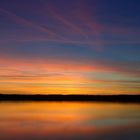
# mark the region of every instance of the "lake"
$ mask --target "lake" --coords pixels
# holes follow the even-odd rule
[[[129,103],[125,104],[121,103],[87,102],[0,102],[0,140],[140,140],[140,104],[133,104]]]

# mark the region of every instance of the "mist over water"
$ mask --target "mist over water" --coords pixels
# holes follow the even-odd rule
[[[128,104],[114,103],[82,102],[17,102],[0,102],[0,140],[47,140],[45,139],[54,140],[94,140],[92,139],[99,140],[140,140],[140,104]]]

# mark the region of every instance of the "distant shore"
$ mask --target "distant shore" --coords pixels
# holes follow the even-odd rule
[[[105,102],[120,102],[125,103],[129,102],[136,103],[140,103],[140,95],[60,95],[62,94],[58,95],[45,95],[37,94],[33,95],[29,94],[28,95],[14,94],[0,94],[0,101],[96,101],[100,102],[98,101]]]

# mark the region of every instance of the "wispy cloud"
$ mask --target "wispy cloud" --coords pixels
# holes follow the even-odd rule
[[[35,42],[39,41],[46,42],[53,42],[67,44],[79,44],[87,45],[84,47],[89,47],[97,49],[102,48],[106,45],[111,45],[118,44],[116,45],[133,44],[140,44],[140,41],[138,37],[139,31],[139,30],[132,29],[128,29],[125,27],[121,28],[121,27],[112,27],[99,23],[94,17],[92,18],[89,11],[87,7],[81,8],[79,12],[77,13],[80,13],[79,17],[75,17],[77,21],[81,21],[84,26],[85,24],[85,28],[83,28],[75,21],[73,22],[66,19],[62,12],[57,12],[51,7],[53,6],[47,6],[46,9],[47,7],[46,13],[48,9],[48,11],[47,16],[43,15],[46,20],[48,15],[49,16],[57,21],[58,22],[52,23],[56,28],[55,30],[50,28],[47,24],[43,26],[30,20],[20,16],[8,10],[6,10],[2,8],[0,8],[0,13],[5,16],[18,23],[24,26],[35,29],[37,31],[41,31],[42,33],[46,33],[46,35],[40,35],[42,36],[32,34],[32,35],[27,34],[25,35],[18,35],[14,37],[11,32],[11,34],[7,32],[7,37],[6,39],[2,38],[1,43],[2,44],[9,42],[9,43],[14,42]],[[115,35],[120,35],[120,39],[106,39],[102,38],[103,32],[107,32],[114,36]],[[59,23],[64,25],[66,31],[62,30],[59,29],[61,29]],[[76,38],[72,38],[77,34],[78,35]],[[84,29],[88,29],[89,27],[89,31],[88,31]],[[124,34],[125,36],[126,39],[124,39]],[[15,32],[17,32],[16,30],[15,28]],[[82,37],[83,39],[80,38]]]
[[[140,72],[139,61],[137,62],[132,62],[134,61],[128,63],[127,61],[120,61],[122,62],[110,60],[108,61],[100,59],[93,60],[90,62],[85,61],[80,62],[77,60],[71,60],[53,59],[34,59],[30,59],[30,62],[28,57],[27,61],[26,59],[18,58],[6,57],[2,57],[0,61],[1,66],[4,65],[4,66],[8,66],[12,68],[18,67],[22,69],[26,68],[27,69],[38,69],[38,71],[51,71],[60,73],[58,72],[65,72],[67,69],[67,72],[96,72],[101,72],[114,73],[118,73],[124,75],[134,76],[138,77],[140,76]]]
[[[1,15],[2,14],[3,14],[7,16],[13,20],[25,26],[28,26],[34,28],[43,32],[47,33],[48,37],[51,35],[52,36],[58,36],[55,32],[50,30],[49,28],[43,27],[42,26],[35,23],[30,20],[28,20],[22,17],[17,15],[12,12],[9,11],[2,8],[0,8]]]

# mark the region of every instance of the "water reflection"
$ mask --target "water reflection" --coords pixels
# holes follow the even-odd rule
[[[128,104],[106,103],[91,103],[69,102],[40,102],[8,103],[0,103],[0,140],[47,140],[45,139],[54,140],[94,140],[92,139],[100,140],[104,139],[105,140],[126,140],[134,140],[132,139],[139,140],[140,138],[140,104]]]

